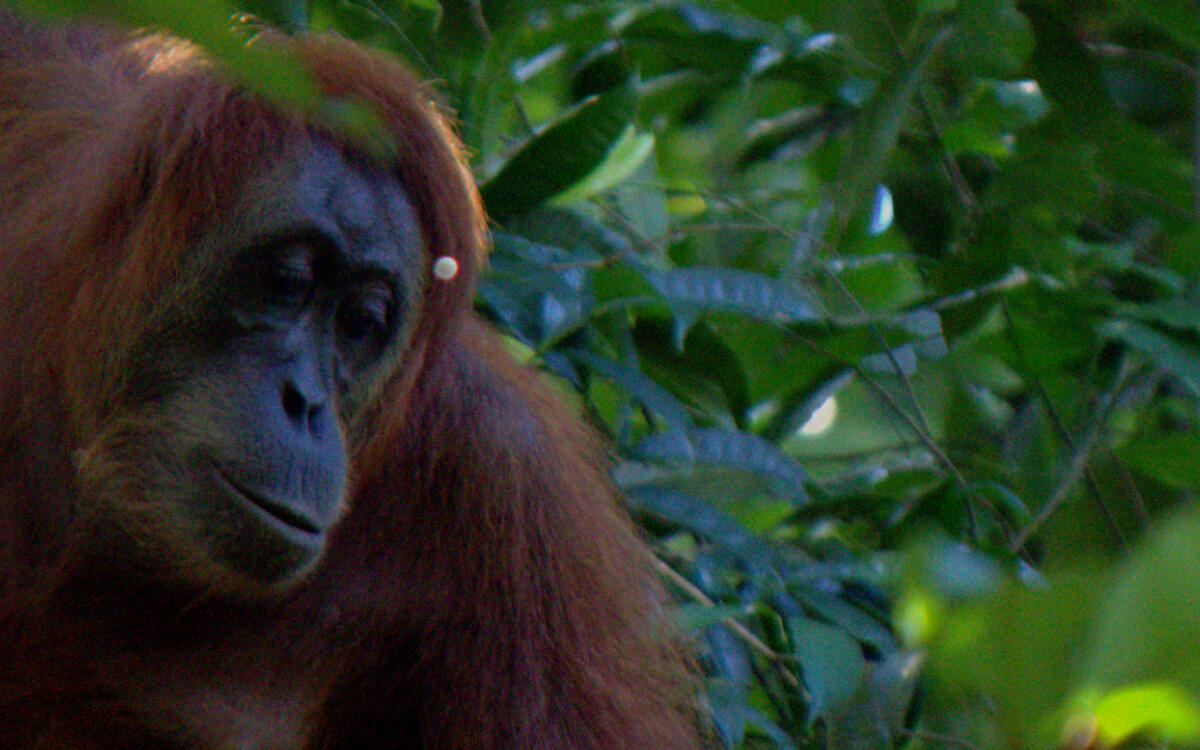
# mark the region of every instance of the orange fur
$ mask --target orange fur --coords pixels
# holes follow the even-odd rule
[[[296,586],[268,597],[239,596],[222,588],[161,591],[107,568],[75,475],[76,466],[104,469],[103,426],[122,411],[118,397],[132,347],[162,306],[190,284],[181,252],[288,143],[321,130],[240,91],[186,44],[153,35],[33,25],[0,11],[0,311],[0,614],[0,734],[8,748],[341,748],[682,750],[700,745],[690,677],[663,612],[649,561],[605,475],[600,445],[534,374],[515,365],[469,309],[486,237],[481,208],[454,136],[427,90],[394,62],[333,37],[273,42],[298,54],[323,92],[364,102],[388,124],[395,171],[417,208],[429,258],[451,256],[460,270],[452,281],[428,284],[415,335],[353,419],[350,504],[317,568]]]

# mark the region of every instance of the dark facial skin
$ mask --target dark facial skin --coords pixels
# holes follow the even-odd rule
[[[189,539],[187,554],[251,584],[273,584],[295,579],[319,559],[328,532],[342,511],[347,467],[345,424],[358,400],[402,350],[424,280],[422,243],[414,213],[397,181],[388,174],[351,165],[336,148],[318,141],[297,147],[246,191],[231,213],[191,250],[181,276],[190,282],[168,295],[151,317],[156,321],[138,346],[124,405],[131,417],[115,422],[114,452],[140,456],[132,472],[147,513],[157,515],[146,527],[166,526],[158,542]]]

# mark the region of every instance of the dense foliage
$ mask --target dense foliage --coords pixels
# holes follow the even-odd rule
[[[616,446],[615,474],[650,537],[702,658],[714,723],[729,748],[1019,747],[1200,746],[1200,518],[1192,501],[1200,484],[1200,269],[1195,120],[1200,14],[1190,0],[801,0],[552,2],[400,0],[245,0],[239,8],[279,26],[335,30],[402,55],[440,85],[458,118],[495,228],[491,271],[480,291],[479,308],[510,336],[514,351],[545,366]],[[283,62],[242,52],[225,32],[230,10],[219,3],[75,2],[26,2],[41,11],[101,7],[129,22],[168,25],[232,61],[250,83],[369,128],[369,116],[306,98],[304,80]]]

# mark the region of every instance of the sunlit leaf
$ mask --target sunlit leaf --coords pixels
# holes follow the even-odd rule
[[[1178,684],[1166,682],[1149,682],[1122,686],[1099,695],[1082,698],[1065,723],[1070,726],[1084,720],[1093,725],[1096,735],[1105,747],[1115,747],[1136,735],[1148,735],[1162,738],[1172,743],[1200,741],[1200,702],[1188,691]]]
[[[652,153],[654,144],[653,135],[646,133],[639,133],[631,124],[625,130],[601,163],[587,176],[555,197],[554,202],[560,205],[565,205],[608,190],[631,176]]]

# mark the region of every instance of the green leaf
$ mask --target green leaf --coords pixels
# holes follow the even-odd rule
[[[1076,120],[1065,113],[1065,107],[1054,109],[1034,127],[1023,130],[1017,151],[999,175],[999,190],[1003,205],[1009,210],[1029,206],[1038,211],[1044,206],[1053,206],[1054,215],[1068,215],[1087,212],[1098,201],[1101,187],[1096,171],[1096,146],[1082,137]],[[1016,257],[1021,264],[1027,262],[1014,252],[1024,248],[1010,246],[1017,241],[1027,242],[1043,238],[1013,236],[1022,226],[1015,223],[1012,216],[994,217],[991,225],[996,232],[991,241],[998,246],[997,258]]]
[[[980,497],[986,500],[994,507],[1005,512],[1008,518],[1020,522],[1026,520],[1031,516],[1026,504],[1011,488],[998,481],[970,481],[960,486],[956,485],[950,489],[950,498],[955,502],[973,502],[973,498]]]
[[[746,72],[756,53],[765,42],[765,38],[776,34],[774,27],[732,14],[711,11],[696,4],[678,3],[675,7],[655,9],[648,3],[649,12],[629,14],[633,18],[620,29],[624,38],[644,43],[649,42],[670,50],[683,65],[698,69],[718,78],[738,78]]]
[[[506,230],[510,233],[520,235],[533,242],[563,248],[575,254],[589,253],[596,259],[604,258],[611,259],[633,254],[634,250],[628,238],[584,214],[573,210],[551,206],[546,206],[516,217],[506,224]],[[619,262],[612,262],[606,265],[625,265]],[[647,287],[644,281],[639,281],[640,287]],[[599,269],[602,273],[606,266]]]
[[[1143,352],[1148,358],[1174,374],[1186,383],[1194,394],[1200,394],[1200,351],[1196,347],[1142,324],[1119,320],[1109,320],[1100,326],[1099,331],[1102,336],[1112,339],[1122,341]]]
[[[665,433],[644,438],[634,449],[634,454],[645,460],[674,461],[726,466],[756,473],[773,479],[775,486],[797,505],[804,505],[810,501],[804,487],[808,480],[807,472],[793,459],[772,443],[750,433],[717,429],[697,429],[689,432],[686,437],[678,433]]]
[[[774,441],[786,439],[802,428],[817,410],[854,378],[855,374],[854,370],[841,365],[831,365],[824,373],[825,377],[816,377],[812,383],[785,396],[777,411],[763,427],[760,431],[764,438]]]
[[[1193,696],[1200,688],[1200,656],[1194,646],[1200,642],[1200,520],[1200,514],[1188,512],[1176,516],[1154,534],[1142,550],[1123,564],[1115,581],[1106,590],[1084,663],[1084,685],[1103,689],[1147,682],[1171,681],[1180,683]]]
[[[1079,136],[1102,136],[1115,112],[1112,99],[1103,80],[1103,75],[1094,55],[1088,52],[1071,26],[1071,19],[1062,17],[1057,9],[1041,3],[1027,3],[1022,6],[1035,31],[1036,45],[1031,59],[1037,83],[1048,98],[1059,105],[1062,116],[1070,120],[1075,137],[1066,139],[1067,144],[1080,141]]]
[[[829,581],[809,581],[790,588],[794,598],[803,605],[805,612],[815,615],[839,627],[861,643],[869,645],[881,653],[886,653],[896,650],[897,643],[887,626],[860,608],[840,596],[830,593],[818,587],[829,588]]]
[[[788,623],[795,654],[801,666],[804,682],[810,694],[809,722],[828,717],[847,706],[856,693],[866,673],[866,664],[858,643],[845,632],[839,628],[806,617],[788,617]]]
[[[705,321],[692,326],[684,340],[682,350],[674,345],[672,328],[670,323],[645,313],[639,319],[633,333],[644,370],[665,385],[697,405],[703,402],[713,409],[728,409],[736,426],[744,429],[751,404],[745,371],[737,355]],[[719,394],[710,394],[714,383],[719,389]]]
[[[631,123],[625,130],[604,159],[591,173],[556,197],[554,203],[560,205],[567,205],[603,192],[610,189],[633,175],[654,150],[654,136],[648,133],[640,133]]]
[[[727,514],[688,494],[671,488],[650,484],[642,484],[622,487],[634,508],[670,521],[698,534],[718,546],[724,551],[737,556],[753,569],[764,572],[773,569],[776,556],[773,550],[759,537]]]
[[[119,0],[107,3],[96,3],[85,0],[21,0],[21,5],[39,12],[60,15],[102,15],[130,27],[158,28],[194,42],[223,64],[246,87],[283,105],[306,112],[314,119],[343,134],[368,151],[387,157],[394,147],[377,114],[362,102],[321,96],[304,69],[287,51],[271,45],[247,45],[244,35],[232,32],[233,5],[219,0],[197,0],[185,3],[166,3],[149,0]],[[276,11],[298,17],[299,11],[295,6],[285,9],[285,3],[275,3]]]
[[[800,288],[767,276],[747,271],[722,268],[690,268],[662,270],[645,268],[642,272],[651,284],[671,306],[678,316],[690,323],[700,311],[721,310],[740,313],[759,319],[779,323],[816,320],[821,317],[816,310],[810,297]],[[678,337],[677,344],[682,344],[682,337]]]
[[[747,727],[757,729],[767,736],[778,750],[796,750],[796,745],[786,732],[769,719],[764,713],[748,704],[750,697],[744,689],[725,680],[715,680],[708,683],[706,692],[714,722],[719,732],[726,742],[726,747],[744,747],[743,742]]]
[[[649,262],[660,262],[666,255],[665,250],[670,239],[670,215],[669,202],[663,184],[666,176],[659,171],[657,159],[651,157],[640,164],[638,168],[612,190],[606,212],[615,211],[623,230],[630,236],[640,238],[641,243],[648,248],[653,248],[653,253],[645,258]]]
[[[438,0],[402,0],[404,6],[411,6],[439,16],[443,13],[442,3]]]
[[[1060,732],[1054,713],[1070,690],[1077,674],[1081,650],[1088,641],[1096,599],[1102,596],[1108,579],[1091,571],[1084,575],[1058,575],[1045,590],[1032,591],[1024,587],[1011,586],[981,605],[957,608],[933,626],[939,631],[931,646],[929,666],[939,685],[951,695],[982,694],[987,704],[987,725],[995,738],[987,746],[1034,749],[1056,747]],[[1120,651],[1124,646],[1117,642],[1112,646]]]
[[[897,650],[887,655],[882,661],[867,663],[867,677],[861,684],[856,699],[829,719],[828,746],[831,750],[873,750],[889,747],[900,737],[913,701],[913,697],[922,675],[921,664],[923,659],[922,655]]]
[[[562,248],[535,242],[509,232],[496,232],[493,237],[494,245],[488,270],[480,285],[479,294],[494,314],[525,343],[536,348],[543,348],[584,324],[591,314],[593,301],[587,264],[594,262],[596,256],[585,249],[573,254]]]
[[[683,633],[695,633],[728,620],[743,617],[746,613],[743,608],[729,605],[713,605],[694,603],[680,605],[673,612],[675,621]]]
[[[517,82],[513,73],[513,60],[519,53],[521,37],[519,25],[502,28],[470,63],[470,72],[464,84],[465,92],[458,103],[463,142],[477,153],[474,163],[486,170],[498,169],[506,146],[506,139],[513,136],[508,132],[506,115],[516,95]],[[462,36],[470,37],[475,31],[474,24],[466,23],[465,27],[473,33]]]
[[[838,208],[847,218],[856,214],[880,184],[898,140],[901,128],[924,74],[924,70],[934,51],[950,35],[946,29],[931,40],[901,68],[880,86],[866,109],[859,114],[850,138],[850,146],[842,162],[837,180],[841,195]]]
[[[671,394],[635,368],[584,350],[570,350],[563,353],[597,373],[612,380],[675,429],[688,430],[691,426],[692,422],[683,405]]]
[[[1112,181],[1126,187],[1136,195],[1143,193],[1153,199],[1140,201],[1142,210],[1167,220],[1188,212],[1193,198],[1194,169],[1189,161],[1157,135],[1124,120],[1115,120],[1105,130],[1097,160],[1100,174]]]
[[[947,50],[957,64],[981,76],[1000,78],[1008,77],[1018,72],[1033,48],[1033,36],[1030,24],[1017,9],[1014,0],[959,0],[957,16],[957,34]]]
[[[1200,50],[1200,21],[1195,3],[1190,0],[1124,0],[1120,4],[1135,12],[1147,22],[1155,25],[1167,32],[1175,40],[1190,47],[1193,51]]]
[[[1156,323],[1179,330],[1200,333],[1200,303],[1194,300],[1177,297],[1162,300],[1142,303],[1126,303],[1118,305],[1114,310],[1124,316],[1150,323]]]
[[[1200,489],[1200,463],[1197,459],[1200,454],[1200,435],[1190,432],[1166,432],[1146,435],[1142,434],[1131,440],[1119,449],[1118,455],[1132,466],[1145,475],[1178,487]]]
[[[927,548],[928,555],[925,561],[927,578],[942,595],[961,598],[978,597],[999,591],[1006,582],[1003,569],[996,561],[983,552],[963,543],[939,538]]]
[[[664,316],[670,315],[670,310],[657,291],[646,278],[640,266],[624,261],[616,261],[608,264],[594,273],[594,284],[598,300],[602,303],[617,307],[635,306],[642,309],[658,307]]]
[[[581,182],[604,162],[625,131],[635,111],[637,99],[633,86],[626,85],[601,95],[592,97],[568,112],[522,145],[481,189],[485,205],[492,216],[501,221],[513,215],[529,211]]]

